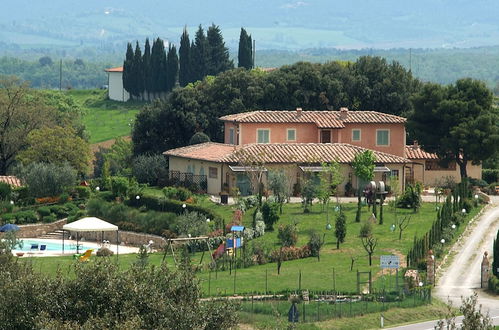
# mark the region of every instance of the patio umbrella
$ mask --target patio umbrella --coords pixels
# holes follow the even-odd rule
[[[6,224],[0,227],[0,232],[17,231],[21,229],[17,226],[18,225],[13,224]]]

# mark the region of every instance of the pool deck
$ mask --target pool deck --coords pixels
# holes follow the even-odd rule
[[[63,255],[60,251],[51,251],[47,250],[43,251],[38,250],[36,251],[28,251],[14,250],[11,252],[15,255],[20,252],[25,253],[21,258],[30,257],[39,257],[62,256],[71,256],[76,253],[75,250],[66,250]],[[137,253],[140,248],[121,245],[120,244],[118,248],[116,244],[106,244],[105,246],[116,254],[118,249],[119,254],[124,254]],[[94,256],[98,249],[103,245],[95,242],[85,241],[79,241],[79,244],[83,244],[85,247],[89,247],[94,249],[93,254]],[[62,244],[62,240],[56,239],[23,238],[29,240],[35,240],[39,242],[53,243]],[[66,239],[63,243],[72,245],[70,244],[76,245],[76,240],[68,240]],[[80,249],[78,253],[84,253],[86,249]]]

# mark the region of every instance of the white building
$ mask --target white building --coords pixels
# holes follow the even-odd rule
[[[123,84],[123,67],[117,67],[113,68],[105,69],[108,74],[108,95],[109,99],[119,101],[125,102],[129,100],[130,96],[128,92],[124,89]]]

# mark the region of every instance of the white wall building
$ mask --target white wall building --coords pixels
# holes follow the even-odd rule
[[[117,67],[111,68],[105,70],[108,74],[108,95],[109,99],[117,101],[125,102],[129,100],[130,96],[128,92],[124,89],[123,84],[123,67]]]

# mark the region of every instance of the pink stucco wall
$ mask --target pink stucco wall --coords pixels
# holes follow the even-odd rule
[[[403,157],[405,156],[404,154],[406,138],[405,128],[404,124],[351,124],[345,123],[345,128],[341,129],[340,132],[339,142],[343,143],[347,143],[360,146],[366,148],[383,152]],[[376,145],[376,131],[380,129],[387,129],[390,131],[389,136],[389,146],[380,146]],[[352,129],[361,129],[361,141],[352,141]]]
[[[257,143],[257,129],[270,129],[270,143],[314,143],[318,142],[318,132],[315,124],[297,123],[288,124],[284,123],[240,123],[241,143],[243,144]],[[287,141],[287,129],[296,129],[296,141]],[[228,141],[228,133],[226,133],[226,141]]]

